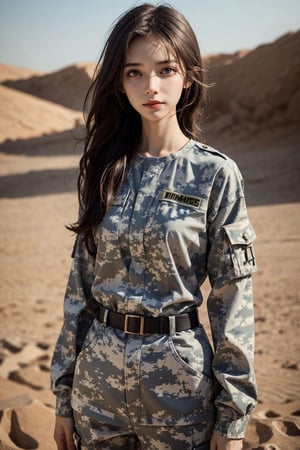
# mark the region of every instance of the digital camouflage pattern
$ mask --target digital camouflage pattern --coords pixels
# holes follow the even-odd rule
[[[105,433],[105,441],[102,440],[99,446],[99,421],[94,419],[89,416],[83,416],[74,410],[75,424],[79,427],[82,438],[77,437],[77,447],[81,450],[97,450],[101,447],[101,450],[139,450],[143,449],[148,450],[210,450],[210,444],[206,437],[211,435],[213,426],[213,422],[209,422],[203,421],[199,424],[171,427],[147,426],[134,425],[134,430],[131,426],[125,428],[101,424],[101,431],[102,437]],[[200,445],[196,444],[201,441]],[[89,444],[82,444],[84,442]]]
[[[159,158],[137,156],[128,171],[128,175],[102,223],[95,229],[94,236],[98,254],[94,259],[87,252],[80,236],[76,242],[73,261],[65,297],[65,312],[64,323],[54,352],[52,366],[52,386],[57,398],[57,415],[81,417],[82,429],[94,430],[92,423],[101,423],[105,426],[126,430],[155,426],[155,433],[167,427],[198,427],[202,424],[207,424],[205,429],[188,448],[197,448],[210,437],[212,427],[221,434],[236,438],[244,435],[249,414],[255,405],[257,396],[253,368],[254,328],[251,273],[257,270],[252,244],[256,236],[247,216],[241,175],[236,165],[231,159],[210,147],[192,140],[178,152]],[[129,335],[100,323],[96,317],[98,304],[122,313],[169,317],[170,323],[174,322],[173,316],[201,305],[203,299],[200,288],[208,275],[211,285],[211,292],[207,302],[214,347],[213,352],[203,327],[168,335]],[[90,431],[89,439],[98,434]]]

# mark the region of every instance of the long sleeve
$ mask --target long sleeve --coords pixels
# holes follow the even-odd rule
[[[51,368],[51,382],[52,390],[57,399],[56,410],[56,415],[68,417],[72,416],[71,399],[71,393],[76,357],[80,349],[86,334],[95,315],[97,303],[91,294],[91,288],[94,278],[94,258],[87,252],[86,247],[81,236],[78,236],[74,245],[72,265],[67,285],[64,301],[64,322],[54,350]]]
[[[219,388],[216,398],[217,415],[215,429],[220,434],[233,438],[243,437],[250,413],[255,406],[257,399],[256,384],[253,366],[254,346],[254,321],[251,273],[257,271],[252,243],[255,238],[255,233],[248,219],[243,190],[242,176],[233,162],[230,171],[220,170],[215,179],[211,195],[211,203],[212,207],[208,218],[209,222],[208,238],[209,242],[209,251],[207,265],[211,286],[211,290],[207,305],[215,352],[213,363],[213,369]]]

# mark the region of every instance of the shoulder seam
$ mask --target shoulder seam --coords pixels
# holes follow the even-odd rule
[[[197,147],[198,147],[203,150],[220,157],[225,160],[229,160],[228,159],[227,155],[226,155],[214,148],[208,145],[198,142],[196,143]]]

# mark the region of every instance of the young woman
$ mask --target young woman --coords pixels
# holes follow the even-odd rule
[[[66,293],[64,323],[54,353],[52,367],[52,386],[57,398],[55,438],[59,450],[74,450],[73,434],[80,449],[240,450],[249,414],[257,401],[253,367],[253,313],[251,275],[256,269],[252,245],[255,235],[247,216],[241,176],[234,162],[218,151],[198,142],[198,124],[204,89],[200,51],[193,31],[183,16],[169,6],[154,6],[145,4],[131,9],[116,23],[105,46],[92,87],[92,100],[87,122],[87,131],[78,184],[80,208],[79,220],[71,228],[77,235]],[[214,353],[197,314],[203,298],[199,289],[208,275],[211,285],[208,308],[214,348]]]

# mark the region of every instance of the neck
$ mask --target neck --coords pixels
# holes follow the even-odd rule
[[[171,125],[169,121],[167,124],[160,122],[149,122],[143,123],[142,137],[139,152],[145,156],[166,156],[169,154],[177,151],[187,143],[188,139],[182,132],[176,119]]]

